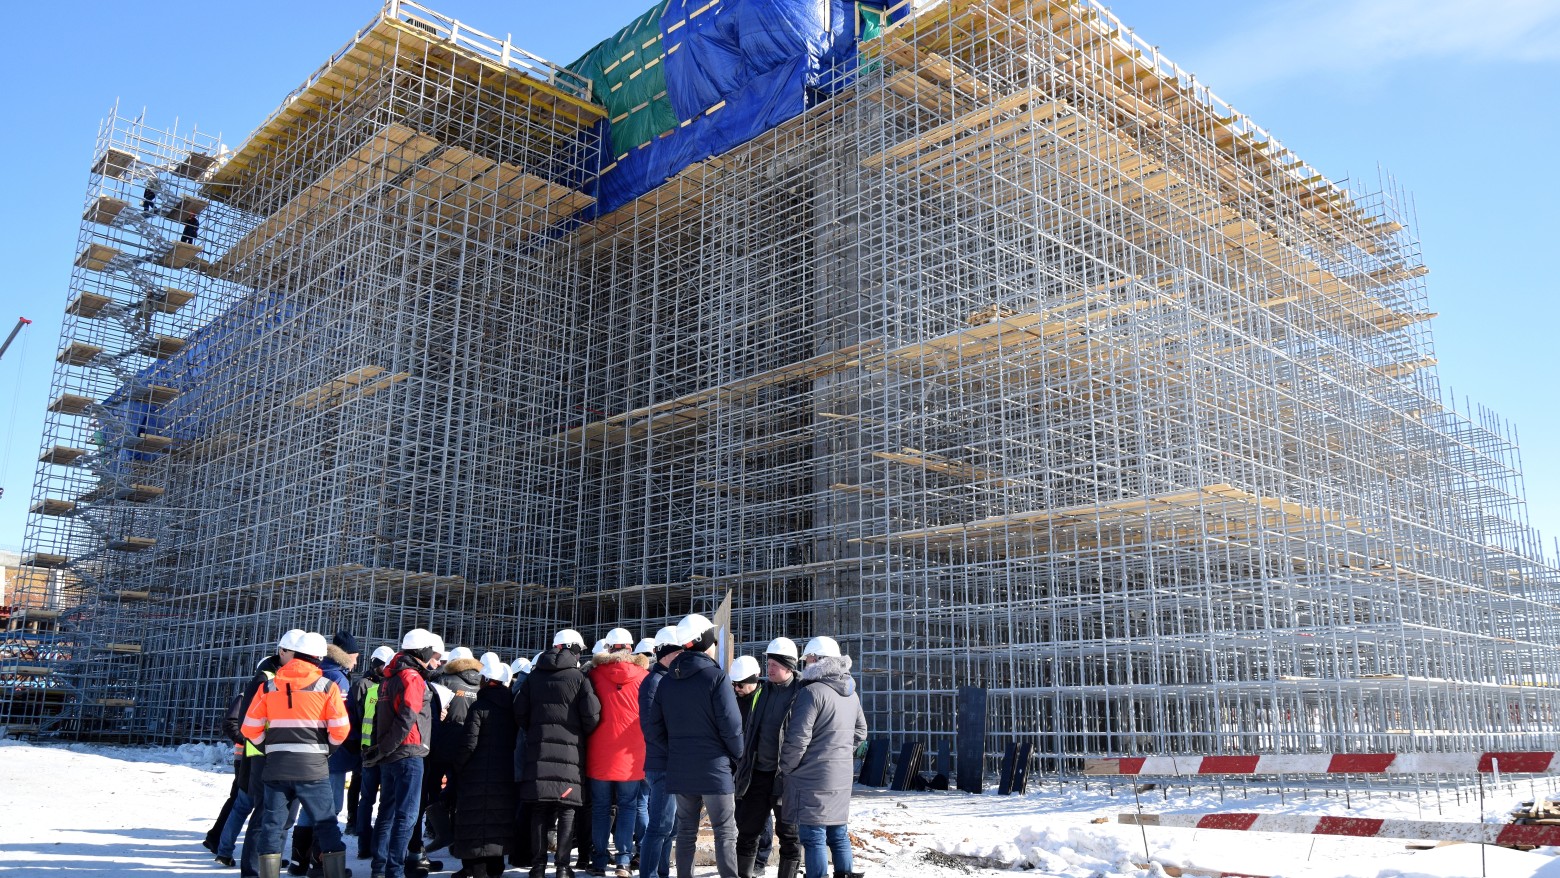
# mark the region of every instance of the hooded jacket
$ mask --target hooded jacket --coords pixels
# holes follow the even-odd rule
[[[336,684],[346,700],[349,722],[349,736],[345,744],[332,752],[330,759],[330,772],[340,774],[344,774],[355,769],[360,762],[356,737],[350,733],[350,729],[355,727],[352,717],[352,703],[351,694],[353,687],[351,682],[348,655],[339,647],[334,644],[328,644],[326,657],[320,667],[324,676]]]
[[[434,723],[432,753],[439,762],[447,764],[453,761],[455,753],[461,745],[466,718],[482,684],[480,660],[461,658],[443,665],[434,681],[450,690],[452,694],[448,709],[443,719]]]
[[[796,672],[785,685],[776,684],[766,679],[760,683],[758,690],[749,697],[753,706],[744,723],[744,754],[738,765],[735,778],[736,794],[740,797],[745,794],[755,772],[773,772],[777,770],[782,729],[797,695],[803,687],[800,672]]]
[[[453,753],[452,762],[456,780],[454,822],[455,839],[451,847],[452,854],[467,860],[502,856],[510,852],[515,836],[515,785],[511,778],[512,757],[516,736],[510,689],[500,685],[484,685],[472,700]]]
[[[526,754],[521,789],[522,798],[527,801],[564,804],[577,807],[583,803],[585,739],[599,726],[601,712],[600,704],[580,667],[578,656],[572,649],[555,649],[546,653],[538,660],[514,699],[514,714],[517,727],[526,737]]]
[[[636,781],[644,779],[645,759],[645,741],[639,718],[639,691],[648,674],[644,657],[624,652],[602,653],[594,659],[587,676],[601,705],[601,722],[587,740],[587,778],[608,781]]]
[[[648,675],[641,683],[638,695],[639,716],[642,734],[645,741],[645,770],[662,772],[666,771],[667,757],[665,745],[651,737],[648,726],[650,707],[658,691],[659,684],[670,674],[669,667],[658,661],[653,661],[650,666]]]
[[[339,746],[347,736],[349,724],[341,691],[313,662],[303,658],[294,658],[281,668],[252,701],[244,719],[242,731],[246,738],[258,745],[264,745],[267,758],[264,777],[268,781],[322,781],[328,777],[328,758],[332,749]]]
[[[410,757],[425,757],[429,751],[433,712],[433,691],[426,681],[424,669],[415,659],[403,653],[397,653],[386,668],[384,681],[380,685],[373,730],[373,746],[363,754],[364,765],[370,767]]]
[[[782,818],[786,823],[825,826],[847,824],[853,779],[853,756],[856,746],[866,739],[867,729],[853,678],[849,677],[850,656],[835,658],[822,658],[803,670],[801,691],[797,694],[782,732],[778,772],[782,785]]]
[[[741,718],[729,678],[709,655],[684,649],[671,664],[670,672],[659,684],[652,701],[647,726],[647,739],[656,742],[667,751],[666,784],[668,793],[691,795],[730,794],[734,792],[734,770],[743,753]]]

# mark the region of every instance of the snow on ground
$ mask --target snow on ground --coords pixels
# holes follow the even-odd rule
[[[1222,795],[1216,786],[1158,788],[1135,797],[1129,782],[1048,783],[1024,797],[973,796],[961,793],[889,793],[858,789],[851,822],[859,863],[870,876],[990,876],[1021,869],[1035,875],[1071,878],[1162,878],[1168,865],[1193,876],[1226,873],[1297,878],[1560,878],[1560,851],[1525,852],[1463,844],[1414,851],[1403,841],[1124,826],[1115,817],[1141,807],[1144,813],[1242,811],[1459,821],[1499,820],[1520,801],[1555,792],[1550,787],[1508,782],[1487,789],[1482,812],[1476,791],[1428,787],[1418,793],[1362,792],[1278,796],[1265,789],[1226,788]],[[0,874],[17,878],[52,878],[63,875],[139,875],[238,874],[218,867],[199,844],[231,785],[230,750],[218,745],[134,748],[89,745],[45,746],[0,739]],[[366,863],[352,863],[356,875],[367,876]],[[715,875],[713,867],[700,867],[699,878]]]

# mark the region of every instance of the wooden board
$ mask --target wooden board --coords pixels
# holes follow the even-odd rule
[[[67,314],[87,319],[94,319],[113,301],[110,297],[83,291],[72,298],[66,309]]]
[[[74,265],[96,271],[102,271],[106,269],[111,261],[120,255],[121,251],[101,244],[91,243],[77,256]]]
[[[38,552],[25,557],[22,562],[24,566],[53,569],[67,566],[68,560],[67,556]]]
[[[183,349],[186,343],[185,339],[159,334],[155,334],[140,345],[137,350],[144,355],[158,359],[165,359],[173,356]]]
[[[202,252],[202,246],[181,241],[174,243],[171,249],[163,254],[155,261],[158,265],[175,269],[182,269],[196,261]]]
[[[55,465],[70,465],[87,453],[84,449],[56,444],[40,455],[39,462]]]
[[[58,499],[45,498],[32,505],[29,511],[34,514],[38,514],[54,516],[66,516],[74,512],[77,507],[76,502]]]
[[[93,173],[122,180],[134,166],[136,162],[135,156],[129,152],[115,148],[108,148],[104,154],[99,157],[91,169]]]
[[[159,385],[150,385],[150,386],[134,388],[130,392],[130,397],[135,400],[147,402],[156,406],[164,405],[178,396],[180,392],[170,387]]]
[[[153,453],[161,452],[167,450],[173,442],[172,438],[148,434],[142,434],[127,446],[130,450]]]
[[[195,180],[200,180],[217,162],[216,157],[199,152],[193,151],[171,170],[174,174]]]
[[[163,313],[174,313],[192,300],[196,295],[192,292],[172,287],[165,287],[159,297],[149,296],[146,303],[151,309]]]
[[[73,366],[84,366],[103,353],[105,349],[101,347],[80,342],[73,342],[58,353],[56,359],[60,363]]]
[[[126,536],[109,542],[107,546],[111,550],[127,552],[139,552],[153,547],[157,544],[157,539],[137,536]]]
[[[84,414],[97,404],[95,400],[71,393],[63,393],[49,404],[49,410],[58,413],[70,415],[80,415]]]
[[[107,225],[113,223],[121,211],[130,206],[125,201],[105,195],[100,195],[87,209],[82,218],[87,221]]]

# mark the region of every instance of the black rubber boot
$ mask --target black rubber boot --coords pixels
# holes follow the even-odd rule
[[[260,878],[279,878],[281,871],[281,854],[266,854],[259,856],[257,865]]]
[[[777,878],[797,878],[800,868],[800,861],[787,859],[782,857],[778,863],[778,871]]]
[[[291,861],[288,867],[288,874],[295,876],[307,876],[308,868],[313,840],[314,831],[312,827],[303,827],[295,826],[293,830]]]
[[[756,854],[739,856],[737,866],[738,878],[754,878],[756,865]]]
[[[346,851],[337,851],[321,854],[320,860],[324,878],[347,878],[349,873],[346,867]]]

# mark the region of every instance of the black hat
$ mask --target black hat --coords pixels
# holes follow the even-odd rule
[[[339,648],[344,652],[348,654],[357,654],[359,650],[358,644],[354,636],[344,630],[337,631],[332,639],[332,644]]]

